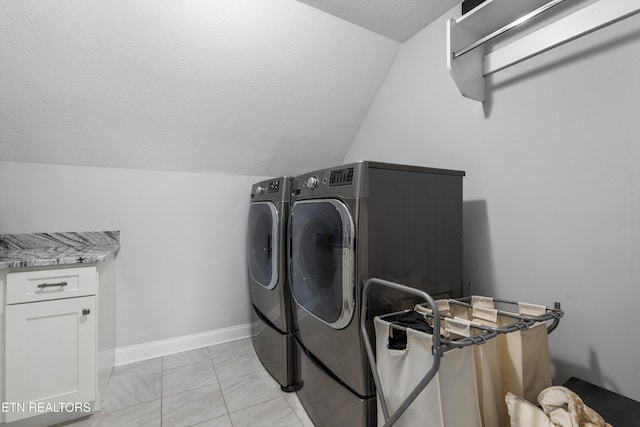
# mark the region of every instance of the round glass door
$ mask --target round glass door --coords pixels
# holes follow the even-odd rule
[[[291,247],[291,285],[293,296],[299,305],[318,319],[334,328],[339,329],[348,325],[352,317],[354,308],[354,264],[354,228],[353,221],[347,207],[341,201],[328,199],[295,202],[292,209],[290,229]]]
[[[252,279],[261,285],[268,289],[272,289],[276,286],[278,278],[277,260],[278,248],[278,214],[274,204],[270,202],[255,202],[250,205],[248,225],[247,244],[247,254],[249,273]]]

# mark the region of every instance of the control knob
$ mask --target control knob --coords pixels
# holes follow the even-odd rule
[[[318,178],[314,176],[309,176],[306,182],[307,187],[312,190],[316,188],[318,183]]]
[[[256,189],[256,194],[260,194],[264,193],[266,189],[262,186],[258,186]]]

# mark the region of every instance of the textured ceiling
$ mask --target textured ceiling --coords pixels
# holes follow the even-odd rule
[[[314,7],[402,43],[410,38],[437,18],[460,2],[461,0],[322,0],[298,0]]]
[[[0,11],[0,160],[163,170],[209,171],[250,175],[293,174],[341,163],[401,46],[397,42],[293,0],[54,0],[1,0]]]

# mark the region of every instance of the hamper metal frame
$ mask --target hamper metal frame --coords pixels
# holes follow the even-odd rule
[[[498,310],[500,314],[509,316],[518,320],[513,323],[501,328],[490,328],[472,322],[474,326],[484,331],[481,335],[477,335],[452,341],[441,337],[441,323],[443,318],[432,296],[423,291],[400,284],[377,278],[370,278],[365,283],[363,288],[361,317],[360,328],[382,412],[385,419],[384,427],[392,426],[433,379],[440,368],[441,359],[445,352],[466,346],[482,344],[497,335],[527,329],[536,322],[546,322],[552,320],[552,324],[547,327],[548,334],[556,328],[564,314],[560,307],[560,303],[556,302],[554,308],[546,307],[546,314],[539,316],[524,316]],[[394,412],[390,413],[376,366],[376,359],[366,326],[369,290],[373,284],[386,287],[417,296],[425,300],[433,312],[428,316],[433,318],[432,353],[434,357],[432,366],[403,402]],[[451,302],[471,307],[467,302],[472,298],[470,297],[455,299],[447,299]],[[518,302],[498,299],[493,299],[494,302],[509,304],[518,304]],[[406,331],[407,327],[391,324],[392,328]],[[379,318],[391,316],[400,313],[387,313]]]

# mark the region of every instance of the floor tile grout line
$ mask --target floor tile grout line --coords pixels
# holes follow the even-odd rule
[[[193,365],[207,363],[205,362],[210,362],[213,368],[213,364],[211,360],[210,359],[208,360],[203,360],[192,363],[187,364],[180,366],[169,368],[165,369],[168,374],[169,372],[188,367]],[[163,369],[163,374],[164,372],[164,367]]]
[[[102,411],[94,412],[87,416],[76,419],[70,420],[71,423],[75,422],[80,421],[85,418],[89,421],[89,425],[92,425],[92,419],[97,416],[110,417],[119,412],[131,410],[138,407],[145,405],[150,404],[156,401],[160,400],[160,398],[156,399],[153,399],[149,401],[144,402],[140,402],[133,405],[124,407],[116,410],[106,412],[101,410]]]
[[[130,380],[133,378],[142,376],[149,375],[157,374],[159,372],[144,372],[133,374],[124,375],[122,378],[118,378],[118,374],[116,374],[116,378],[114,381],[114,372],[116,367],[114,367],[105,388],[112,384],[113,384]],[[149,362],[158,359],[161,367],[159,373],[162,374],[162,357],[158,357],[156,358],[148,359],[143,361],[133,362],[134,363]],[[122,366],[128,366],[126,365],[119,365]],[[124,374],[120,374],[121,377]]]
[[[176,369],[198,363],[204,362],[208,359],[213,364],[208,350],[208,346],[204,346],[196,349],[188,350],[167,355],[161,357],[164,367],[164,358],[170,358],[171,356],[175,356],[180,354],[194,352],[201,350],[205,351],[207,354],[207,358],[200,360],[191,361],[191,360],[184,364],[172,367],[166,369],[169,370]]]
[[[283,397],[287,403],[298,420],[302,425],[303,423],[303,421],[296,410],[292,405],[290,401],[286,398],[285,393],[287,392],[282,391]],[[290,393],[295,395],[295,392],[292,392]]]
[[[223,401],[223,403],[225,407],[226,414],[231,424],[233,425],[230,414],[228,406],[222,389],[222,385],[219,378],[213,358],[210,352],[208,346],[207,348],[207,352],[213,368],[214,374],[216,376],[216,380],[220,391],[220,395]]]
[[[109,409],[105,407],[105,398],[114,393],[112,387],[121,387],[123,383],[138,381],[143,381],[143,386],[146,388],[151,386],[140,378],[144,377],[154,377],[159,374],[161,382],[161,372],[156,372],[152,373],[148,373],[132,376],[124,380],[110,383],[109,389],[105,388],[105,392],[101,396],[100,413],[110,413],[142,404],[160,399],[149,396],[142,398],[135,395],[133,401],[125,402],[124,406],[119,406]]]
[[[243,408],[241,408],[231,412],[229,414],[234,413],[234,414],[248,409],[270,402],[277,400],[281,398],[284,399],[283,397],[276,397],[264,401],[262,402],[256,403]]]
[[[254,350],[252,349],[248,350],[246,350],[237,352],[227,358],[224,359],[224,361],[227,361],[227,359],[234,358],[238,356],[239,355],[252,352],[255,354]],[[216,362],[214,360],[213,356],[210,355],[212,363],[214,366],[214,367],[216,366]]]

